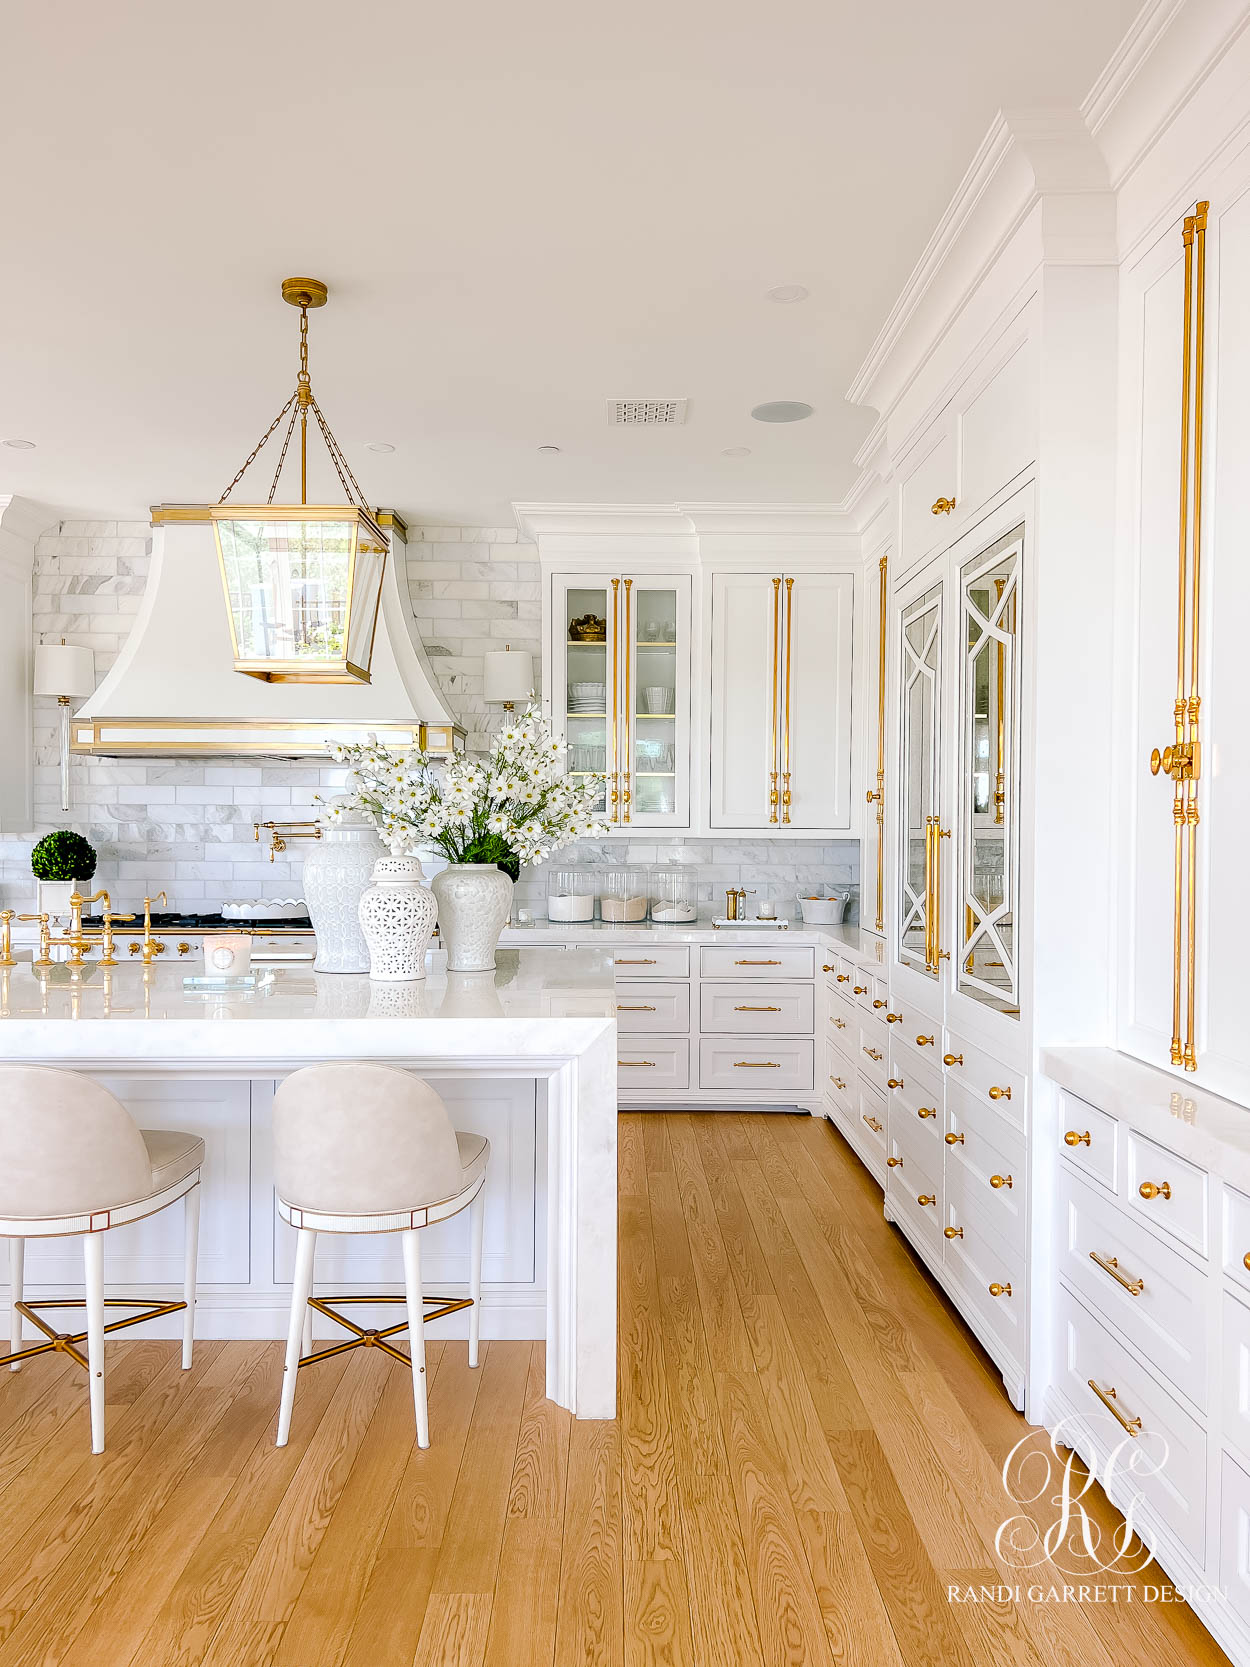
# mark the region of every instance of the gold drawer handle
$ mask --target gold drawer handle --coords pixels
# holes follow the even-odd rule
[[[874,1009],[880,1009],[886,1007],[886,1002],[882,999],[874,999],[872,1005]]]
[[[831,1015],[831,1020],[838,1029],[846,1029],[846,1021],[840,1018]]]
[[[962,1053],[958,1055],[947,1053],[943,1057],[943,1064],[949,1067],[957,1064],[963,1066],[964,1061]]]
[[[904,1080],[890,1077],[887,1082],[887,1086],[891,1089],[900,1089],[904,1087]]]
[[[922,1120],[934,1117],[936,1116],[936,1108],[922,1106],[917,1108],[917,1115]]]
[[[892,1156],[887,1159],[887,1166],[892,1169],[897,1167],[901,1167],[903,1163],[902,1157]]]
[[[1139,1195],[1144,1199],[1149,1201],[1161,1195],[1166,1201],[1172,1197],[1170,1183],[1165,1182],[1157,1184],[1145,1180],[1139,1187]]]
[[[861,1051],[865,1052],[867,1056],[879,1063],[884,1057],[880,1051],[869,1047],[863,1047]]]
[[[887,1012],[885,1021],[889,1024],[900,1022],[903,1020],[903,1015]]]
[[[782,964],[779,960],[773,959],[737,959],[734,964],[738,966],[778,966]]]
[[[633,1011],[654,1012],[657,1010],[655,1006],[650,1004],[623,1004],[617,1003],[617,1011]]]
[[[942,514],[949,515],[956,506],[956,499],[952,497],[938,497],[931,507],[931,514],[935,516]]]
[[[738,1012],[781,1012],[781,1007],[774,1005],[752,1005],[740,1004],[735,1006],[734,1010]]]
[[[995,1282],[991,1282],[988,1286],[989,1293],[992,1297],[997,1298],[1005,1295],[1009,1297],[1012,1295],[1012,1286],[1010,1282],[1003,1283]]]
[[[1142,1421],[1140,1417],[1129,1419],[1119,1407],[1116,1388],[1112,1387],[1104,1391],[1094,1380],[1089,1379],[1088,1386],[1112,1414],[1129,1435],[1135,1438],[1142,1432]]]
[[[861,1114],[863,1120],[870,1128],[875,1133],[881,1133],[883,1126],[880,1121],[866,1114]]]
[[[841,1091],[845,1091],[846,1085],[843,1079],[831,1075],[829,1079]]]
[[[656,1062],[648,1060],[622,1060],[618,1059],[618,1068],[638,1068],[655,1067]]]
[[[996,1190],[1005,1187],[1009,1189],[1013,1189],[1013,1175],[1002,1176],[997,1174],[991,1176],[989,1184]]]
[[[734,1063],[734,1068],[781,1068],[780,1062],[772,1061],[740,1061]]]
[[[867,986],[853,986],[853,993],[856,995],[867,993]]]
[[[1012,1096],[1012,1090],[1010,1086],[1003,1087],[993,1086],[988,1089],[989,1098],[994,1101],[1004,1098],[1011,1100]]]
[[[936,1036],[932,1035],[927,1036],[919,1034],[915,1037],[917,1046],[934,1045]]]
[[[1091,1143],[1091,1135],[1089,1131],[1081,1133],[1074,1130],[1069,1130],[1064,1133],[1064,1142],[1068,1147],[1073,1148],[1082,1144],[1088,1147]]]
[[[1113,1257],[1105,1259],[1092,1250],[1089,1255],[1094,1262],[1120,1284],[1131,1296],[1138,1297],[1144,1290],[1144,1281],[1140,1278],[1131,1281],[1120,1271],[1117,1258]]]
[[[952,1146],[956,1144],[963,1144],[965,1140],[965,1135],[961,1132],[959,1133],[949,1132],[944,1137],[945,1143]]]
[[[943,1231],[945,1236],[948,1240],[963,1239],[965,1230],[961,1227],[948,1226]]]
[[[918,1204],[925,1206],[932,1206],[936,1204],[936,1195],[930,1194],[921,1194],[916,1196]]]
[[[618,957],[614,959],[614,965],[656,965],[655,958],[639,958],[631,959]]]

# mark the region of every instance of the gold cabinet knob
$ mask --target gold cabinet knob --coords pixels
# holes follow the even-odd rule
[[[887,1167],[892,1168],[901,1167],[903,1162],[902,1157],[892,1156],[887,1159]]]
[[[956,1144],[963,1144],[965,1140],[964,1133],[947,1132],[944,1137],[945,1143],[952,1146]]]
[[[956,499],[952,497],[938,497],[931,507],[931,513],[935,516],[942,514],[949,515],[956,506]]]
[[[1159,1196],[1167,1200],[1171,1199],[1171,1191],[1170,1184],[1166,1182],[1157,1184],[1145,1180],[1139,1187],[1139,1195],[1146,1200],[1151,1200]]]
[[[827,973],[835,970],[834,967],[828,964],[822,964],[822,971]]]
[[[891,1089],[900,1089],[904,1087],[904,1080],[900,1078],[897,1079],[892,1077],[887,1080],[887,1086]]]
[[[1009,1175],[1005,1176],[995,1174],[990,1177],[990,1186],[996,1190],[1005,1187],[1009,1189],[1013,1189],[1013,1176]]]
[[[1063,1139],[1065,1144],[1071,1148],[1084,1144],[1088,1147],[1091,1143],[1091,1135],[1088,1130],[1082,1133],[1074,1130],[1065,1131]]]
[[[853,986],[853,993],[856,995],[862,994],[867,992],[867,986],[857,986]]]
[[[130,955],[134,955],[140,952],[141,946],[140,942],[131,942],[128,946],[128,951]]]
[[[1012,1287],[1010,1283],[991,1282],[988,1287],[989,1294],[993,1297],[1012,1296]]]
[[[919,1033],[916,1038],[916,1042],[917,1046],[934,1045],[935,1041],[935,1035],[926,1036]]]
[[[836,974],[836,982],[849,982],[850,980],[849,975],[841,974]]]
[[[1243,1258],[1243,1264],[1249,1272],[1250,1270],[1250,1252],[1247,1252]]]
[[[878,1010],[885,1007],[887,1003],[882,999],[874,999],[872,1003],[873,1008]]]
[[[932,1206],[936,1204],[936,1195],[928,1194],[921,1194],[916,1196],[918,1204],[925,1206]]]
[[[965,1230],[961,1227],[949,1226],[943,1230],[945,1236],[948,1240],[963,1239]]]
[[[190,953],[192,947],[189,943],[181,941],[176,945],[178,956],[184,956]],[[159,952],[163,951],[164,945],[163,944],[154,946]]]
[[[904,1015],[886,1012],[886,1022],[889,1024],[901,1022]]]
[[[921,1120],[936,1117],[936,1107],[926,1107],[922,1106],[917,1108],[917,1115]]]
[[[1010,1086],[1003,1087],[995,1086],[991,1086],[988,1091],[989,1098],[994,1101],[1004,1098],[1011,1100],[1012,1096],[1012,1090]]]
[[[957,1055],[950,1053],[943,1054],[943,1064],[949,1067],[956,1065],[963,1066],[964,1061],[962,1053]]]

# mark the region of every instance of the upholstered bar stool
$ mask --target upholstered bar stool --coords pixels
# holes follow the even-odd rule
[[[485,1183],[490,1144],[483,1136],[455,1131],[442,1099],[425,1081],[403,1070],[380,1065],[336,1064],[301,1069],[281,1083],[274,1100],[274,1166],[279,1216],[298,1231],[290,1321],[276,1445],[287,1444],[299,1368],[356,1347],[378,1347],[412,1371],[418,1446],[429,1447],[428,1406],[424,1337],[424,1322],[468,1307],[468,1365],[478,1364]],[[315,1246],[319,1233],[401,1233],[406,1295],[312,1297]],[[466,1209],[470,1211],[470,1296],[466,1299],[423,1295],[419,1229]],[[406,1320],[382,1329],[365,1329],[334,1309],[333,1305],[405,1303]],[[313,1308],[353,1333],[348,1340],[314,1351],[310,1334]],[[410,1334],[408,1357],[388,1340],[406,1328]]]
[[[49,1351],[65,1352],[88,1372],[93,1454],[104,1451],[105,1417],[104,1336],[149,1319],[185,1309],[182,1368],[191,1367],[198,1244],[199,1183],[205,1143],[198,1136],[177,1131],[141,1130],[124,1106],[91,1078],[67,1071],[33,1066],[0,1066],[0,1235],[9,1238],[11,1281],[11,1351],[0,1360],[16,1372],[25,1360]],[[181,1198],[185,1201],[184,1300],[105,1298],[103,1241],[109,1230],[160,1211]],[[58,1299],[29,1303],[24,1300],[24,1248],[28,1238],[82,1236],[86,1300]],[[37,1309],[86,1308],[86,1331],[78,1333],[55,1332]],[[143,1312],[105,1325],[104,1312],[106,1308],[141,1308]],[[43,1333],[43,1341],[23,1347],[23,1318]]]

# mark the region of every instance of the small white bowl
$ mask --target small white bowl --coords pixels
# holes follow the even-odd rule
[[[848,897],[808,897],[800,896],[799,901],[804,924],[842,924]]]

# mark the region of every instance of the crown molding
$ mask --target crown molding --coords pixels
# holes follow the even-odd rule
[[[0,531],[27,543],[32,543],[59,523],[64,517],[59,510],[17,494],[0,495]]]
[[[780,537],[835,537],[856,531],[853,496],[861,495],[865,487],[857,481],[846,501],[823,503],[677,503],[669,504],[517,503],[512,506],[518,526],[526,540],[628,537],[691,542],[703,536],[770,534]]]
[[[1187,0],[1146,0],[1080,106],[1081,114],[1092,134],[1097,135],[1134,81]]]

